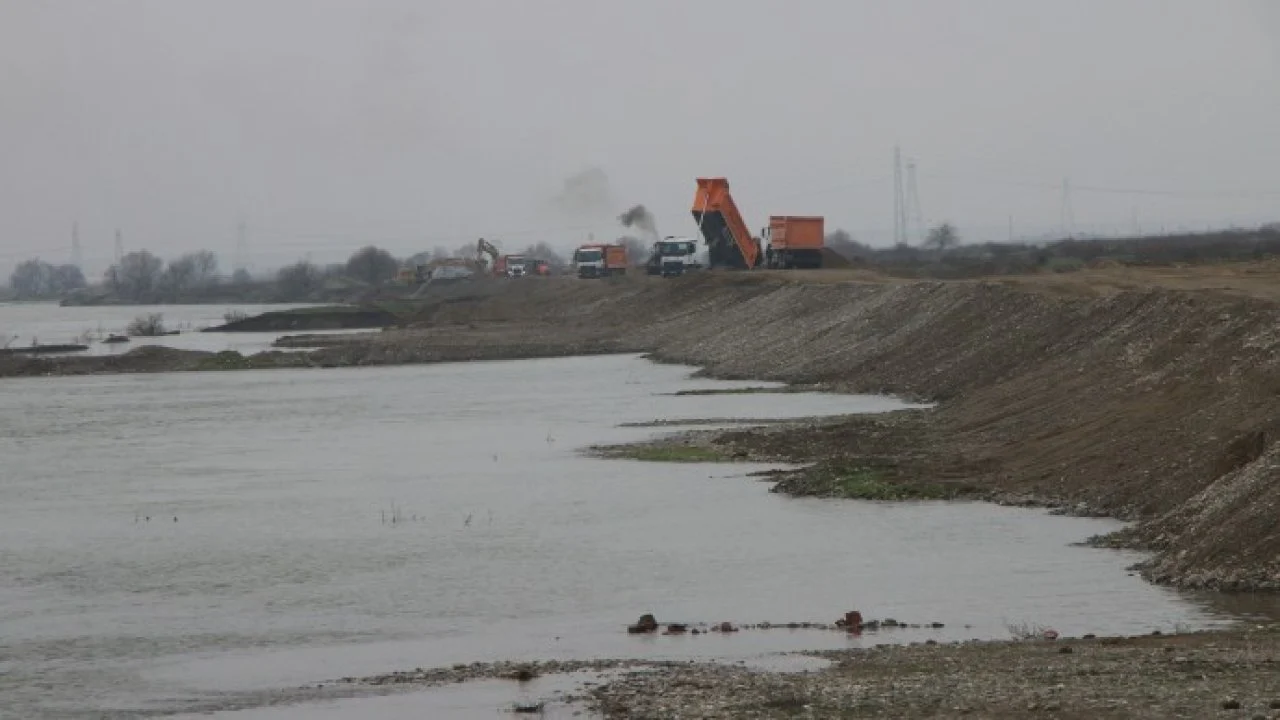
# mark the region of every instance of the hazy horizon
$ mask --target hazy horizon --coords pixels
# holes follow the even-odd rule
[[[650,0],[642,11],[581,0],[430,2],[407,0],[79,0],[6,0],[0,14],[0,281],[22,259],[70,262],[72,224],[78,223],[86,273],[95,280],[112,260],[117,228],[127,251],[146,248],[165,258],[202,248],[217,252],[227,272],[235,260],[238,223],[246,223],[251,270],[274,267],[309,255],[316,262],[340,261],[361,245],[375,244],[402,255],[489,238],[511,249],[542,241],[564,251],[587,239],[625,234],[615,216],[638,202],[652,210],[662,234],[695,234],[689,207],[696,176],[727,176],[750,225],[760,227],[770,214],[819,214],[871,245],[890,243],[893,223],[893,147],[915,161],[924,224],[950,221],[970,241],[999,240],[1035,236],[1064,228],[1062,180],[1070,178],[1073,228],[1081,233],[1249,225],[1280,219],[1280,187],[1273,170],[1280,147],[1280,3],[1263,0],[1044,0],[908,0],[892,4],[865,0],[735,3]]]

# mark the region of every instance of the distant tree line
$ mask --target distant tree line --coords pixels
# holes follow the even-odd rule
[[[9,288],[15,298],[22,299],[37,299],[54,298],[87,285],[86,279],[79,267],[71,264],[53,265],[38,259],[32,259],[19,264],[10,275]]]
[[[850,265],[903,277],[956,278],[1043,272],[1067,272],[1100,265],[1159,266],[1252,260],[1280,256],[1280,225],[1272,224],[1255,229],[1121,238],[1071,238],[1039,245],[1008,243],[964,243],[958,230],[947,222],[930,229],[922,244],[875,248],[858,241],[848,232],[839,228],[826,236],[826,247]],[[165,261],[146,250],[128,253],[104,273],[100,289],[118,300],[137,303],[188,301],[204,297],[286,301],[320,300],[332,283],[332,293],[383,284],[395,278],[400,269],[447,258],[475,258],[476,246],[470,242],[452,250],[440,246],[399,260],[387,250],[370,245],[357,250],[344,262],[322,266],[303,260],[279,269],[271,279],[255,280],[243,269],[238,269],[228,278],[218,275],[218,256],[204,249]],[[20,263],[9,276],[8,296],[18,299],[52,299],[90,288],[82,270],[71,264],[53,265],[37,258]],[[546,261],[554,267],[566,267],[567,258],[543,241],[507,253]],[[617,240],[626,247],[632,263],[643,264],[648,254],[648,245],[634,236]]]
[[[827,235],[826,246],[852,265],[902,277],[939,278],[957,278],[1045,272],[1070,272],[1087,268],[1111,265],[1138,266],[1165,266],[1253,260],[1280,256],[1280,226],[1271,225],[1256,229],[1120,238],[1071,238],[1038,245],[996,242],[965,244],[954,226],[944,224],[933,228],[920,246],[901,244],[888,248],[873,248],[857,241],[846,231],[839,229]]]

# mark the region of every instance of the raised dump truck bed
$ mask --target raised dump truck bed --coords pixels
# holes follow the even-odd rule
[[[769,227],[765,230],[766,254],[767,265],[772,268],[821,268],[823,264],[824,230],[824,218],[820,216],[770,216]]]
[[[708,263],[711,268],[723,267],[742,269],[750,269],[762,265],[763,257],[759,240],[753,238],[736,205],[729,190],[729,184],[726,178],[698,178],[692,213],[708,246]]]

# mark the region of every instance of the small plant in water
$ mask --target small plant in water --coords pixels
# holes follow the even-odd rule
[[[1013,640],[1027,640],[1036,639],[1042,637],[1049,627],[1036,624],[1025,622],[1014,623],[1006,622],[1005,625]]]
[[[140,315],[130,322],[126,329],[127,333],[132,336],[156,336],[163,335],[166,331],[163,321],[163,313],[151,313],[144,315]]]
[[[246,312],[241,310],[229,310],[223,314],[224,321],[229,324],[242,321],[248,319],[250,315]]]

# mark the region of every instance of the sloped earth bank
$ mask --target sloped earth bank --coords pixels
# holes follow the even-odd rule
[[[779,489],[798,494],[837,495],[889,484],[939,496],[972,495],[1054,504],[1072,512],[1097,513],[1144,521],[1110,541],[1155,551],[1142,572],[1156,582],[1231,590],[1280,590],[1280,487],[1275,440],[1280,406],[1280,306],[1270,299],[1205,289],[1149,287],[1099,285],[1038,282],[838,282],[845,275],[816,273],[705,274],[672,280],[629,278],[601,281],[562,279],[517,281],[431,302],[403,329],[356,335],[285,338],[282,346],[323,347],[309,351],[199,357],[178,351],[139,350],[110,358],[30,358],[0,363],[0,375],[295,366],[347,366],[643,351],[660,360],[698,365],[716,377],[780,381],[938,401],[936,409],[786,428],[726,432],[715,440],[754,456],[818,463],[808,473],[784,478]]]

